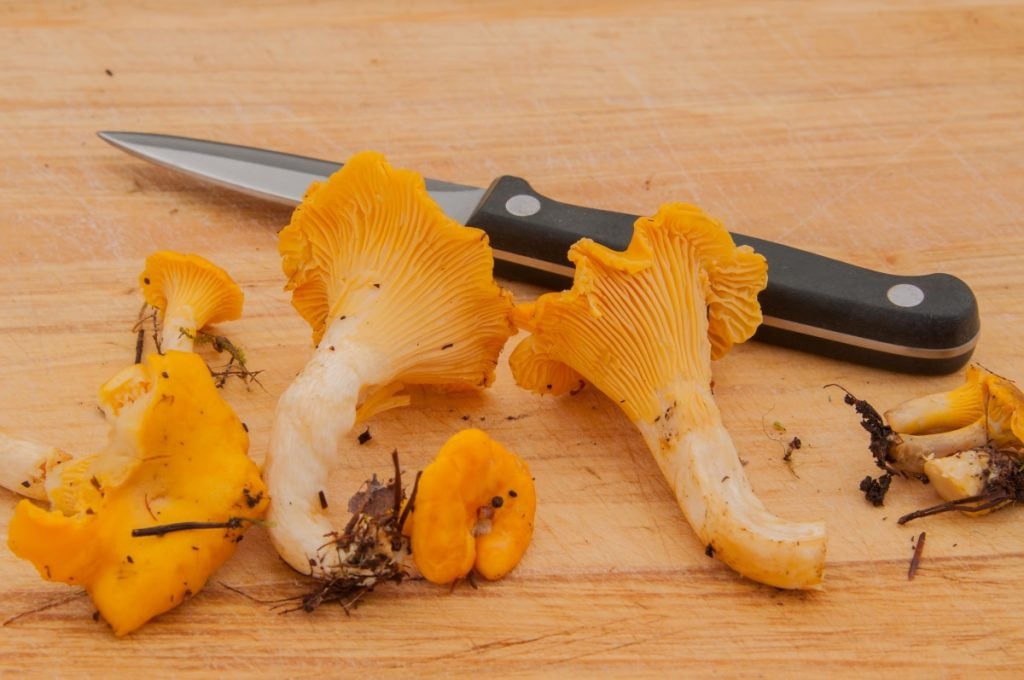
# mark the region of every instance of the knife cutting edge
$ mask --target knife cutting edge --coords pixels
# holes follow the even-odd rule
[[[759,297],[764,319],[754,339],[816,354],[890,370],[926,374],[950,373],[962,367],[972,355],[980,330],[977,302],[970,288],[957,277],[941,273],[918,276],[901,276],[878,272],[777,243],[732,232],[735,243],[749,245],[768,259],[768,285]],[[626,249],[637,216],[561,203],[537,193],[523,178],[502,175],[486,189],[426,178],[426,190],[451,219],[487,231],[494,252],[495,275],[558,289],[569,287],[574,270],[566,257],[570,246],[585,236],[614,249]],[[100,138],[137,157],[218,185],[283,204],[297,205],[312,181],[322,180],[342,166],[338,163],[250,147],[168,135],[126,132],[99,132]]]

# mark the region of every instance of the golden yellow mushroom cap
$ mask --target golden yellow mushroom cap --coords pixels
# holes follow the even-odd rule
[[[311,326],[314,343],[318,344],[330,324],[352,324],[351,339],[379,349],[396,369],[394,379],[411,384],[463,384],[480,387],[492,382],[496,356],[515,329],[511,321],[512,298],[493,281],[493,258],[486,233],[451,221],[427,193],[422,177],[411,171],[392,168],[380,153],[364,152],[353,156],[342,168],[323,183],[314,183],[279,237],[279,249],[293,306]]]
[[[113,426],[130,428],[136,456],[110,475],[99,471],[105,452],[70,463],[61,475],[61,487],[53,492],[55,510],[46,510],[25,500],[17,506],[8,531],[8,545],[14,553],[33,562],[44,578],[86,588],[100,613],[118,635],[129,633],[154,616],[173,608],[201,589],[209,577],[233,552],[248,524],[230,528],[179,531],[157,536],[132,537],[132,530],[183,522],[225,522],[232,518],[258,519],[263,516],[268,500],[257,466],[247,456],[248,436],[239,418],[221,398],[202,359],[191,353],[172,351],[164,355],[150,354],[144,367],[152,392],[137,423],[122,415]]]
[[[194,329],[199,330],[207,325],[237,319],[241,317],[244,296],[240,288],[224,270],[201,256],[170,251],[159,251],[146,258],[145,270],[140,275],[140,282],[146,302],[162,311],[165,318],[178,318],[181,309],[190,308],[195,324]]]
[[[992,374],[979,366],[971,365],[966,370],[964,383],[951,391],[926,395],[908,400],[887,411],[883,416],[892,429],[902,434],[925,435],[960,429],[984,418],[988,391],[988,385]]]
[[[568,291],[543,295],[536,302],[517,308],[515,323],[533,334],[518,345],[510,357],[513,374],[519,385],[542,393],[563,393],[578,386],[580,374],[623,407],[633,420],[656,413],[655,391],[681,376],[709,385],[711,360],[723,356],[735,344],[747,340],[762,321],[757,296],[768,280],[765,258],[746,247],[737,247],[723,226],[693,206],[675,203],[662,206],[655,216],[637,219],[629,248],[619,253],[585,238],[573,246],[568,257],[577,265],[573,285]]]

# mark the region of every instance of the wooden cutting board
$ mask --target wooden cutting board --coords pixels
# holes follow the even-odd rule
[[[308,328],[289,307],[274,238],[289,210],[198,184],[123,155],[94,137],[101,128],[184,134],[339,159],[366,147],[430,176],[483,185],[502,172],[526,176],[543,193],[574,203],[649,214],[667,200],[695,201],[734,229],[877,269],[910,274],[946,271],[968,281],[979,299],[983,328],[975,359],[997,372],[1024,381],[1022,289],[1024,282],[1024,15],[1018,3],[843,3],[505,2],[471,4],[436,1],[417,3],[240,3],[225,11],[213,3],[0,5],[0,427],[83,454],[102,447],[107,433],[93,396],[99,384],[132,359],[140,298],[135,281],[147,253],[163,248],[201,253],[231,272],[247,293],[245,317],[221,328],[245,347],[262,386],[228,385],[224,394],[251,429],[253,458],[263,461],[276,398],[310,355]],[[535,539],[521,565],[504,581],[448,589],[416,581],[382,587],[355,609],[283,613],[270,602],[301,594],[308,585],[277,559],[262,530],[250,530],[235,557],[191,600],[124,639],[114,638],[84,595],[40,579],[31,565],[0,549],[0,670],[33,675],[298,675],[404,674],[549,675],[582,672],[628,675],[1012,674],[1024,658],[1019,580],[1024,566],[1024,524],[1017,508],[976,520],[953,514],[897,527],[896,517],[936,500],[928,487],[897,479],[883,509],[870,507],[856,487],[874,469],[856,417],[829,383],[838,383],[880,407],[959,384],[961,376],[909,377],[750,342],[715,365],[716,397],[755,490],[769,508],[785,518],[827,521],[830,539],[825,587],[813,593],[783,592],[744,580],[703,553],[635,430],[613,403],[591,389],[564,399],[539,398],[515,387],[503,358],[494,387],[481,394],[443,397],[416,392],[411,406],[372,420],[372,440],[338,465],[328,493],[344,499],[372,472],[389,473],[392,449],[410,472],[425,465],[448,436],[468,425],[482,428],[530,461],[540,501]],[[914,541],[928,534],[916,578],[906,577]],[[17,497],[0,491],[0,526],[6,527]],[[796,435],[805,445],[785,463],[785,442]],[[504,281],[521,301],[541,291]]]

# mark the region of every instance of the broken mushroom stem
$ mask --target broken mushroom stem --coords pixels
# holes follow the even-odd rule
[[[960,452],[950,457],[929,461],[925,468],[939,495],[947,500],[942,503],[909,513],[899,518],[898,523],[903,524],[916,519],[951,511],[961,511],[973,515],[986,513],[1008,504],[1024,500],[1024,465],[1021,461],[1021,451],[1013,449],[999,449],[988,447]]]

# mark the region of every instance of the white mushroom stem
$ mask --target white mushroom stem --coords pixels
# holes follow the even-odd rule
[[[47,500],[45,482],[57,466],[71,458],[69,454],[55,447],[28,440],[16,438],[0,431],[0,486],[19,494],[37,500]]]
[[[662,413],[655,422],[638,421],[637,425],[688,521],[709,552],[743,575],[760,582],[782,588],[808,588],[820,584],[823,577],[826,548],[825,526],[823,522],[799,523],[781,519],[769,512],[755,495],[745,474],[734,445],[724,425],[709,388],[683,382],[668,396],[661,395]]]
[[[889,452],[896,467],[903,471],[917,474],[924,472],[924,465],[928,460],[946,457],[961,451],[983,446],[988,442],[988,434],[984,419],[954,430],[919,435],[897,432],[900,442],[890,447]]]
[[[354,426],[361,387],[378,384],[380,377],[388,374],[389,363],[383,355],[364,344],[346,338],[350,325],[338,321],[329,327],[310,361],[279,399],[263,474],[271,500],[268,512],[270,538],[281,557],[296,570],[326,578],[341,564],[343,557],[333,544],[335,531],[320,502],[320,494],[328,480],[331,461],[336,459],[340,439]]]
[[[163,331],[161,350],[165,352],[169,350],[176,350],[189,352],[193,351],[197,331],[195,317],[191,305],[182,305],[170,308],[164,316],[162,327]]]

